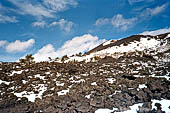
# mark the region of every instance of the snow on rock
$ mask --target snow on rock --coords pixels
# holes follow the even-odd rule
[[[64,62],[75,61],[81,62],[79,61],[84,61],[88,62],[92,60],[90,59],[96,56],[98,56],[102,58],[106,56],[111,56],[116,58],[122,56],[120,55],[126,52],[131,52],[142,51],[147,50],[145,49],[152,51],[150,50],[155,50],[159,48],[161,43],[161,41],[159,40],[153,39],[155,38],[145,37],[147,38],[141,37],[140,41],[135,41],[131,42],[126,45],[122,44],[118,46],[115,46],[109,47],[105,49],[95,52],[91,53],[91,54],[80,57],[78,56],[69,57],[69,59]],[[111,41],[108,41],[103,44],[104,45],[110,44]]]
[[[106,79],[110,82],[107,83],[113,84],[116,80],[117,79],[111,78]]]
[[[150,75],[149,77],[162,78],[164,78],[168,80],[169,81],[170,81],[170,77],[168,76],[170,72],[168,72],[168,74],[164,76],[155,76],[155,74]]]
[[[133,65],[140,65],[140,63],[138,62],[133,62]]]
[[[58,96],[63,95],[67,95],[65,94],[69,93],[69,91],[72,86],[71,84],[70,86],[67,86],[69,87],[65,90],[62,90],[58,92],[57,91]]]
[[[153,50],[157,45],[161,44],[159,43],[161,42],[155,39],[149,39],[149,37],[147,38],[141,38],[140,41],[136,41],[132,42],[126,46],[127,45],[122,44],[119,46],[114,46],[110,48],[108,48],[104,50],[97,52],[99,54],[107,53],[112,54],[117,52],[118,53],[129,52],[138,51],[142,51],[146,49],[152,48]]]
[[[97,86],[97,84],[98,83],[95,82],[91,83],[91,85]]]
[[[139,84],[139,87],[137,88],[138,92],[140,89],[146,88],[148,87],[144,84]]]
[[[80,79],[80,77],[78,76],[73,77],[69,78],[70,82],[73,83],[78,83],[85,82],[85,80],[84,79]],[[74,80],[75,77],[76,80]]]
[[[116,93],[121,93],[121,91],[116,90],[113,95],[118,94]]]
[[[118,109],[117,108],[113,108],[113,110],[105,109],[99,109],[94,112],[97,113],[112,113],[110,112],[119,113],[137,113],[138,109],[139,111],[139,105],[140,107],[144,104],[142,103],[138,103],[140,104],[136,104],[132,106],[130,106],[130,110],[125,111],[121,112],[117,112]],[[157,109],[157,106],[156,108],[155,103],[160,103],[162,108],[162,111],[165,111],[166,113],[170,113],[170,109],[169,108],[170,104],[170,100],[166,100],[164,99],[162,100],[151,100],[152,102],[152,109]]]
[[[85,97],[89,99],[90,99],[91,94],[87,95]]]
[[[27,91],[24,91],[19,93],[14,93],[14,95],[16,95],[18,97],[23,98],[21,97],[25,97],[29,100],[27,101],[35,102],[36,94],[33,93],[35,92],[29,92],[29,95]]]
[[[45,74],[49,75],[51,73],[49,72],[45,72]]]
[[[169,35],[168,33],[167,38],[170,37],[170,33]]]
[[[99,110],[95,111],[95,113],[109,113],[113,112],[113,110],[107,109],[97,109]]]
[[[140,84],[139,87],[140,89],[145,88],[146,88],[148,87],[144,84]]]
[[[62,95],[66,95],[69,91],[69,87],[68,89],[57,92],[58,96]]]
[[[39,79],[46,80],[44,78],[46,77],[44,76],[39,75],[41,74],[37,74],[33,76],[37,77],[35,78],[41,78]]]
[[[8,76],[13,76],[15,74],[20,74],[24,71],[22,70],[20,71],[14,71]]]
[[[9,85],[11,83],[9,82],[0,80],[0,84],[5,83],[3,84]]]
[[[118,109],[117,108],[113,108],[113,110],[109,110],[109,109],[98,109],[97,111],[95,111],[95,113],[112,113],[113,111],[114,113],[137,113],[136,111],[139,109],[139,106],[142,106],[143,104],[142,103],[139,103],[139,104],[135,104],[136,105],[130,106],[130,110],[124,111],[123,112],[116,112]],[[114,112],[115,111],[115,112]]]
[[[60,83],[60,81],[56,81],[56,86],[64,86],[65,83]]]
[[[132,106],[130,106],[130,109],[132,110],[129,110],[121,112],[114,112],[117,113],[137,113],[138,108],[139,110],[139,105],[140,107],[144,104],[142,103],[138,103],[140,104],[136,104]]]
[[[111,43],[111,40],[105,42],[104,41],[103,46],[105,46]]]
[[[108,40],[110,41],[105,41],[107,42],[103,43],[103,46],[109,45],[110,44],[116,42],[116,40]]]
[[[23,80],[22,79],[22,83],[25,84],[29,81]]]
[[[159,103],[163,106],[160,107],[162,107],[162,111],[165,111],[166,113],[170,113],[170,107],[169,109],[170,104],[170,100],[166,100],[165,99],[161,100],[151,100],[152,102],[152,109],[156,108],[154,109],[158,108],[155,106],[155,103]]]
[[[15,96],[16,94],[16,96],[21,98],[24,97],[28,98],[28,101],[35,102],[35,99],[38,98],[42,99],[43,92],[44,93],[47,89],[48,88],[43,85],[45,84],[37,84],[39,85],[34,87],[37,88],[39,93],[37,94],[35,94],[32,90],[31,92],[23,91],[18,93],[14,93]]]
[[[77,80],[69,81],[72,83],[78,83],[85,82],[85,80],[83,79],[79,79],[81,80]]]

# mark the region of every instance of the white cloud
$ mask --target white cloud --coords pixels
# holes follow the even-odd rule
[[[48,9],[44,7],[39,3],[40,4],[32,4],[31,2],[25,1],[7,0],[9,1],[15,5],[15,6],[19,8],[19,10],[17,12],[24,15],[26,14],[34,16],[38,18],[47,17],[51,18],[55,17],[53,13]]]
[[[132,27],[130,26],[134,24],[135,21],[136,23],[137,19],[136,17],[130,18],[127,19],[122,16],[124,15],[118,14],[116,15],[111,18],[101,18],[97,20],[95,25],[101,25],[110,24],[114,26],[115,28],[119,28],[124,31],[125,31],[129,28],[127,27]]]
[[[74,24],[73,22],[65,20],[66,19],[60,19],[60,20],[56,22],[56,21],[53,22],[48,26],[52,27],[50,26],[54,26],[58,25],[59,26],[61,30],[63,30],[67,32],[70,32]]]
[[[19,40],[17,40],[14,42],[9,43],[5,48],[7,52],[11,53],[14,52],[14,53],[19,52],[25,51],[26,49],[32,46],[35,42],[35,40],[33,39],[31,39],[27,41],[23,41],[23,42]]]
[[[129,4],[132,5],[139,2],[151,2],[155,0],[128,0]]]
[[[56,13],[67,9],[71,6],[76,6],[78,3],[74,0],[43,0],[42,2],[31,0],[27,1],[19,0],[7,0],[10,2],[15,5],[18,9],[16,9],[17,13],[24,15],[31,15],[37,17],[38,19],[42,19],[44,17],[50,18],[54,18],[56,17]]]
[[[38,22],[33,22],[32,25],[34,27],[39,27],[44,28],[46,24],[46,22],[44,21],[36,21]]]
[[[100,39],[96,36],[93,36],[89,34],[86,34],[82,36],[75,37],[71,40],[66,41],[63,46],[59,49],[58,48],[57,53],[59,53],[61,55],[66,55],[64,54],[70,55],[81,52],[84,52],[85,50],[89,50],[104,42],[105,41],[106,41],[105,39],[101,40],[98,40]]]
[[[32,24],[33,27],[41,27],[39,28],[50,27],[59,26],[60,29],[66,32],[70,32],[74,25],[74,23],[70,21],[68,21],[64,19],[61,19],[57,21],[53,21],[53,22],[49,24],[44,21],[40,21],[34,22]]]
[[[129,4],[133,5],[135,3],[141,2],[145,0],[128,0]]]
[[[5,40],[1,40],[0,43],[0,47],[2,47],[8,42]]]
[[[167,8],[168,4],[169,3],[166,3],[160,6],[158,6],[154,8],[148,8],[141,13],[140,16],[143,17],[154,16],[161,13]]]
[[[57,53],[55,51],[54,47],[50,44],[49,44],[45,46],[39,50],[38,51],[37,53],[33,55],[35,61],[45,61],[49,60],[49,57],[53,58],[57,57]]]
[[[164,4],[160,6],[155,7],[157,8],[151,9],[151,13],[152,15],[156,15],[162,12],[163,11],[164,11],[168,4]]]
[[[96,26],[100,25],[104,25],[109,23],[110,19],[106,18],[100,18],[96,21],[95,25],[98,25]]]
[[[45,6],[52,10],[56,12],[57,11],[62,11],[66,9],[68,9],[69,6],[76,6],[78,3],[74,0],[45,0],[43,1]]]
[[[49,44],[45,46],[39,50],[38,51],[37,53],[33,55],[35,59],[35,61],[42,61],[49,60],[48,57],[54,58],[63,56],[64,55],[69,55],[69,56],[77,53],[87,51],[106,41],[105,39],[100,40],[97,36],[93,36],[89,34],[86,34],[82,36],[75,37],[71,40],[66,41],[61,48],[60,48],[56,50],[54,48],[51,44]]]
[[[143,11],[138,14],[137,16],[130,18],[124,18],[123,15],[119,14],[116,15],[111,18],[101,18],[97,19],[96,23],[94,24],[97,26],[101,25],[112,24],[115,28],[119,28],[123,31],[125,31],[130,27],[138,22],[140,22],[146,19],[148,19],[148,17],[156,16],[157,15],[161,13],[167,8],[169,4],[167,3],[164,4],[159,6],[158,6],[154,8],[147,8]],[[143,0],[129,0],[129,3],[135,3],[145,1]],[[147,1],[150,2],[154,0],[152,0]]]
[[[127,19],[123,18],[123,15],[119,14],[118,14],[112,18],[111,22],[113,26],[117,28],[121,28],[121,30],[126,31],[130,25],[132,25],[137,19],[138,18],[133,18]]]
[[[7,22],[14,23],[18,22],[18,21],[15,16],[9,16],[2,14],[5,12],[9,10],[9,8],[8,10],[5,6],[4,8],[0,3],[0,23],[6,23]]]
[[[170,28],[163,28],[165,29],[160,29],[152,31],[146,31],[142,33],[139,34],[141,35],[150,35],[155,36],[161,34],[167,33],[170,32]]]
[[[14,15],[13,17],[7,16],[0,14],[0,23],[6,23],[7,22],[14,23],[18,22],[18,21]]]

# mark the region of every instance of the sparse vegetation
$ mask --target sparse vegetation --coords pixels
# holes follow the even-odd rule
[[[91,62],[96,61],[97,61],[101,59],[99,56],[95,56],[91,58],[90,57],[90,61],[93,61]]]
[[[81,57],[82,55],[82,53],[80,52],[77,54],[75,55]]]
[[[70,58],[66,55],[64,55],[61,59],[62,62],[64,62],[64,61],[69,59]]]
[[[23,59],[21,59],[23,58],[19,59],[20,63],[26,66],[30,66],[31,64],[35,63],[34,58],[32,55],[33,54],[30,54],[26,55],[27,56]]]
[[[59,59],[59,57],[57,57],[56,56],[55,61],[58,61]]]
[[[122,46],[127,46],[129,44],[126,42],[122,44],[124,45]]]
[[[151,40],[151,38],[146,39],[149,40]]]
[[[52,58],[50,57],[48,57],[50,62],[51,60],[52,62]]]

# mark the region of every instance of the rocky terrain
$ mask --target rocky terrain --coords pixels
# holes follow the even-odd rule
[[[82,59],[91,55],[93,56],[90,61],[83,60],[81,61],[76,60],[77,57],[71,58],[64,63],[56,61],[32,62],[28,64],[25,64],[21,62],[12,62],[14,63],[4,62],[0,63],[0,113],[94,113],[98,113],[105,109],[103,113],[107,113],[106,111],[117,113],[130,110],[132,105],[139,105],[134,111],[137,113],[170,113],[170,64],[168,56],[170,52],[169,43],[169,34],[163,34],[155,37],[147,36],[151,38],[147,41],[154,39],[160,42],[160,46],[157,47],[159,44],[143,49],[138,49],[135,51],[125,51],[118,53],[114,57],[115,53],[94,57],[94,51],[99,55],[106,49],[121,45],[122,44],[128,48],[128,44],[134,41],[140,41],[140,37],[144,36],[135,36],[132,40],[128,38],[123,40],[113,41],[113,43],[105,44],[102,46],[108,46],[101,49],[101,44],[98,49],[88,52],[87,55],[82,56]],[[166,110],[164,105],[166,101]],[[160,103],[164,100],[164,104]]]

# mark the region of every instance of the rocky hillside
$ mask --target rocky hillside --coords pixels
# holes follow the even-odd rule
[[[79,61],[91,61],[91,59],[97,56],[98,57],[103,58],[106,56],[111,56],[114,58],[118,58],[120,57],[128,54],[131,55],[135,53],[136,55],[140,55],[145,54],[152,56],[156,59],[159,60],[164,60],[168,60],[169,56],[170,40],[170,33],[164,33],[166,34],[161,34],[156,36],[144,35],[135,35],[125,38],[118,40],[110,40],[102,44],[91,50],[84,55],[80,57],[81,56],[73,56],[67,61],[74,61],[72,60]],[[161,59],[160,58],[160,53],[161,55]]]
[[[168,55],[170,54],[170,49],[169,42],[170,36],[168,33],[157,36],[144,36],[138,35],[115,41],[110,41],[103,44],[90,51],[85,55],[71,57],[62,63],[57,61],[43,62],[36,63],[34,62],[16,62],[10,63],[8,62],[0,63],[0,113],[122,113],[120,112],[126,113],[126,111],[132,113],[170,113],[170,64]]]

